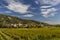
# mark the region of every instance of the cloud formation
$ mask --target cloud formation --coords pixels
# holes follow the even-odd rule
[[[56,5],[60,3],[60,0],[38,0],[42,3],[40,4],[48,4],[52,6]]]
[[[38,4],[40,3],[36,0],[35,3]]]
[[[30,6],[31,5],[25,5],[19,2],[17,2],[13,0],[7,0],[7,1],[9,5],[5,7],[7,7],[10,11],[11,10],[15,12],[24,13],[26,13],[28,9]]]
[[[56,13],[54,12],[58,10],[55,8],[51,8],[49,9],[41,9],[41,13],[44,17],[55,16]]]
[[[43,6],[40,7],[42,16],[48,18],[46,17],[55,16],[56,12],[58,9],[52,6],[55,6],[59,4],[60,2],[60,0],[43,0],[41,1],[40,1]],[[46,5],[43,5],[44,4]],[[48,5],[47,6],[47,4],[48,4]]]
[[[35,16],[31,14],[28,14],[24,15],[24,17],[31,17]]]
[[[52,6],[42,6],[40,8],[42,9],[46,9]]]
[[[8,5],[6,6],[5,7],[12,11],[22,14],[28,13],[34,14],[36,13],[37,16],[37,13],[43,14],[42,15],[43,17],[47,17],[54,16],[57,14],[55,13],[58,9],[52,6],[55,6],[60,3],[60,0],[21,0],[23,1],[19,0],[4,0],[6,4],[6,1]],[[4,3],[0,3],[3,4],[4,6]],[[2,2],[2,1],[1,0],[1,2]],[[24,3],[25,3],[25,4],[24,5]],[[39,10],[39,8],[40,8],[40,9]],[[29,12],[29,11],[30,11],[31,12]],[[40,13],[40,11],[41,11],[41,12]],[[33,12],[34,13],[32,13],[32,12]],[[38,15],[39,15],[40,14],[38,14]]]

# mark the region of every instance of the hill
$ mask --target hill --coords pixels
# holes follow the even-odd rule
[[[22,27],[31,28],[37,28],[44,27],[48,27],[53,26],[46,23],[36,21],[32,20],[21,19],[21,18],[16,17],[7,15],[1,14],[0,15],[0,28],[8,28],[6,27],[10,28],[14,27],[14,28],[18,27],[16,28],[20,27],[18,28]]]

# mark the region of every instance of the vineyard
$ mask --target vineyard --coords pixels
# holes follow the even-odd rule
[[[11,29],[7,28],[0,28],[0,40],[60,40],[60,28],[9,28]]]

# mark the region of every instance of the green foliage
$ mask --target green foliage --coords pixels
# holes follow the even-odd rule
[[[11,29],[7,28],[0,28],[0,33],[1,37],[0,35],[0,40],[4,40],[2,39],[7,40],[60,40],[60,28],[9,28]]]
[[[6,15],[0,14],[0,28],[39,28],[44,27],[42,28],[47,27],[60,27],[60,25],[51,25],[43,22],[33,21],[35,20],[30,20],[22,19],[17,17]],[[20,27],[19,24],[22,24]],[[12,24],[14,25],[11,25]]]
[[[13,28],[15,27],[10,24],[16,24],[17,26],[16,27],[20,28],[18,27],[23,27],[26,28],[24,27],[29,28],[36,28],[43,27],[40,25],[48,25],[48,24],[36,21],[32,20],[21,19],[21,18],[11,16],[7,15],[0,14],[0,28],[12,28],[13,26]],[[19,23],[23,25],[22,26],[18,26]],[[27,26],[26,27],[26,25],[27,25]]]

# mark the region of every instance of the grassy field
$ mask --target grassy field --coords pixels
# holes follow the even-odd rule
[[[9,28],[11,29],[7,28],[0,28],[0,40],[60,40],[60,28]]]

